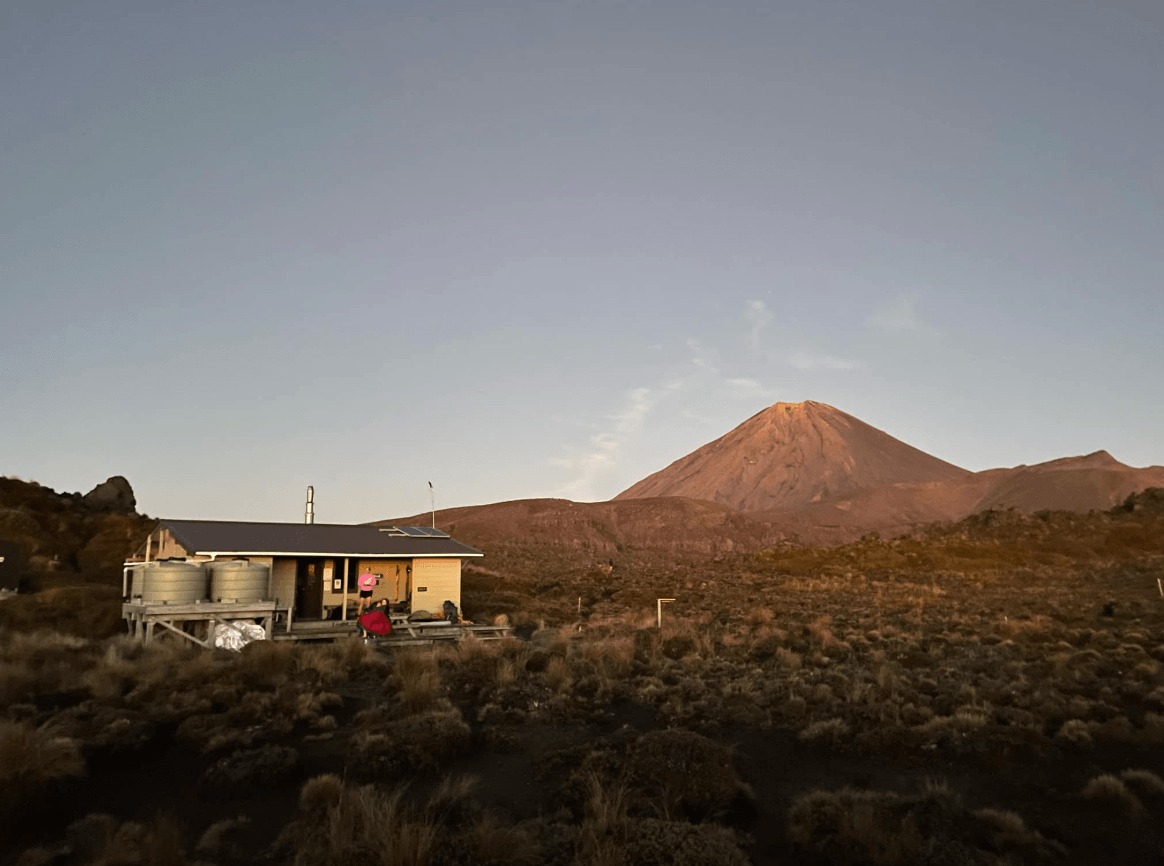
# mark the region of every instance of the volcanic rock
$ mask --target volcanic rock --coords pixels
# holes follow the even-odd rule
[[[106,512],[134,513],[136,505],[135,496],[127,479],[122,476],[113,476],[96,486],[81,499],[91,510]]]

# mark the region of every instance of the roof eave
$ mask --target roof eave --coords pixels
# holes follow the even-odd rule
[[[484,553],[479,551],[473,552],[409,553],[357,552],[304,552],[225,550],[217,551],[199,550],[191,551],[191,555],[222,556],[323,557],[350,558],[354,557],[406,559],[425,558],[458,558],[483,557]]]

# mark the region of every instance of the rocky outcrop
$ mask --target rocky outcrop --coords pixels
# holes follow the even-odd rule
[[[135,512],[136,501],[132,488],[127,479],[122,476],[113,476],[96,486],[81,498],[83,502],[91,510],[103,512],[113,512],[129,514]]]

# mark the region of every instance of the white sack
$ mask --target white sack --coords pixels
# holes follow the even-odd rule
[[[241,620],[226,624],[216,624],[214,631],[214,647],[238,651],[246,644],[254,640],[264,640],[266,636],[263,627],[247,620]]]

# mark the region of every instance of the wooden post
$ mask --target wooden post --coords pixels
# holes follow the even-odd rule
[[[343,582],[343,605],[341,617],[341,621],[346,621],[346,614],[348,606],[348,593],[349,567],[350,557],[344,557]]]
[[[150,623],[151,627],[156,623],[180,636],[209,649],[209,644],[163,620],[157,620]]]
[[[273,627],[273,611],[272,613],[263,618],[263,624],[265,635],[265,639],[269,641],[272,639]]]

